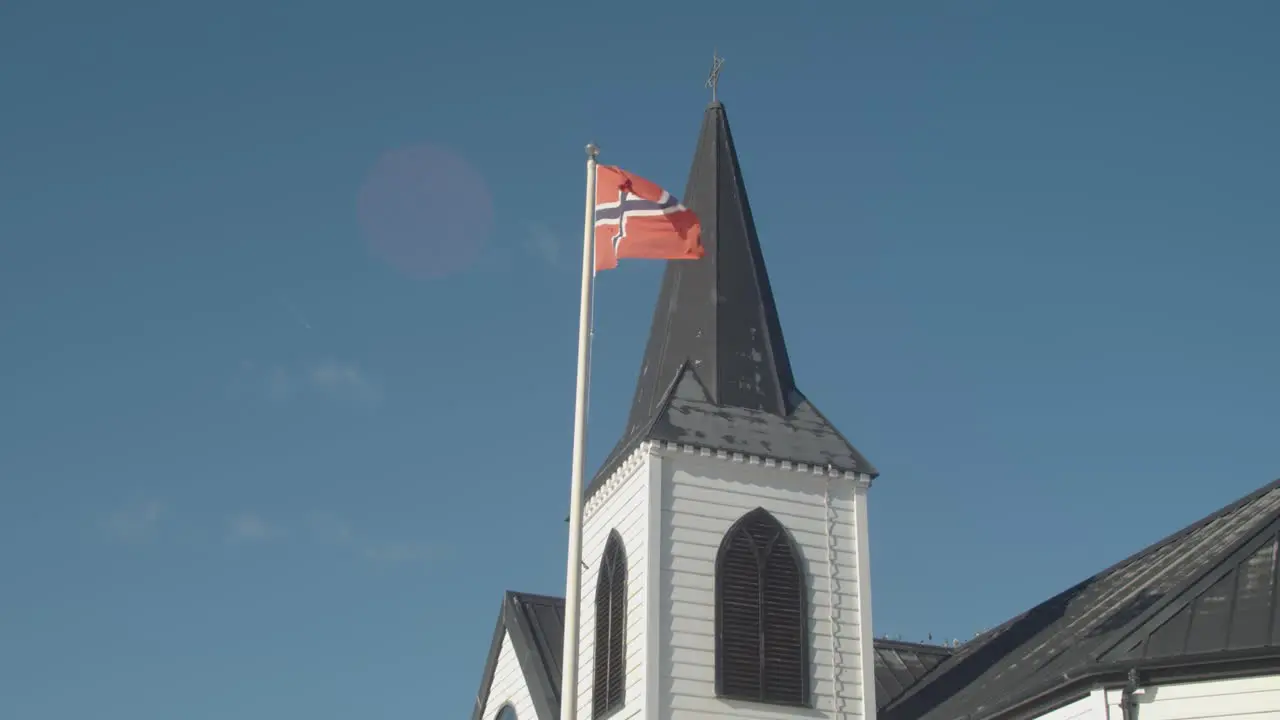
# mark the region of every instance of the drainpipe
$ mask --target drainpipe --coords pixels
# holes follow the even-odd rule
[[[1138,720],[1138,705],[1135,695],[1139,688],[1139,674],[1137,668],[1131,668],[1128,673],[1127,683],[1122,690],[1120,703],[1121,707],[1123,720]]]

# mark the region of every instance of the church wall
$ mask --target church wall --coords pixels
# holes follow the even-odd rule
[[[869,568],[866,532],[866,484],[844,477],[831,478],[793,469],[666,449],[661,458],[660,573],[660,675],[656,695],[660,707],[652,717],[673,720],[710,717],[772,719],[834,716],[874,718],[875,710],[869,591]],[[809,599],[811,708],[790,708],[716,699],[715,691],[715,645],[714,566],[722,536],[738,518],[759,506],[765,508],[786,526],[799,546],[805,565]],[[833,685],[832,597],[835,601],[838,675]],[[829,521],[823,501],[830,482],[834,518]],[[829,537],[834,548],[834,566],[829,561]],[[827,576],[834,567],[835,593]]]
[[[595,596],[600,562],[610,532],[616,529],[622,538],[627,558],[627,575],[626,694],[623,708],[608,716],[610,720],[624,720],[644,717],[644,663],[646,616],[644,598],[647,578],[648,512],[648,454],[638,452],[632,462],[625,464],[615,477],[592,496],[584,510],[583,541],[583,559],[587,566],[583,568],[581,605],[578,716],[584,720],[591,718],[594,665]]]
[[[1142,688],[1135,696],[1138,702],[1138,719],[1143,720],[1210,720],[1214,719],[1251,720],[1280,720],[1280,676],[1271,675],[1253,678],[1209,681]],[[1121,689],[1106,691],[1107,711],[1099,720],[1121,720]]]
[[[1137,720],[1280,720],[1280,676],[1271,675],[1252,678],[1207,681],[1142,687],[1135,695],[1137,703]],[[1035,720],[1123,720],[1123,690],[1114,689],[1096,690],[1086,697],[1037,716]]]
[[[1105,714],[1101,714],[1103,701],[1100,690],[1090,695],[1038,716],[1036,720],[1106,720]],[[1120,720],[1119,715],[1116,720]]]
[[[525,673],[521,667],[508,633],[504,637],[485,706],[482,720],[493,720],[504,705],[511,704],[516,713],[518,720],[556,720],[552,718],[541,718],[537,716],[528,687]]]

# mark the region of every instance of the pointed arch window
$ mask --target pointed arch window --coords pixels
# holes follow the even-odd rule
[[[518,720],[517,715],[514,709],[510,704],[506,704],[498,711],[493,720]]]
[[[773,704],[804,706],[809,700],[807,593],[800,555],[792,537],[776,518],[761,507],[741,517],[724,536],[716,559],[716,692],[721,697]]]
[[[625,693],[625,669],[626,657],[625,646],[627,583],[627,566],[626,555],[621,536],[615,530],[609,535],[599,567],[596,589],[593,698],[593,718],[602,718],[623,705]]]

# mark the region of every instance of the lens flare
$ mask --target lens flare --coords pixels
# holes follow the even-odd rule
[[[483,177],[461,156],[445,148],[427,144],[399,148],[383,154],[369,172],[361,188],[357,203],[358,220],[365,240],[374,254],[398,270],[416,278],[429,279],[443,278],[466,269],[480,257],[493,227],[492,199]]]

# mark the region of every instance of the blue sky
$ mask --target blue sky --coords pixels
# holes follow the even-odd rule
[[[605,159],[682,191],[707,93],[701,85],[715,47],[727,58],[722,85],[800,386],[882,471],[871,504],[876,631],[909,639],[968,638],[1280,474],[1277,179],[1280,103],[1273,91],[1280,6],[1268,1],[903,4],[746,2],[636,6],[590,3],[433,6],[424,2],[6,2],[0,9],[0,716],[26,719],[445,718],[469,713],[503,589],[562,593],[584,143],[600,143]],[[661,268],[634,262],[600,281],[590,459],[599,463],[623,424]]]

